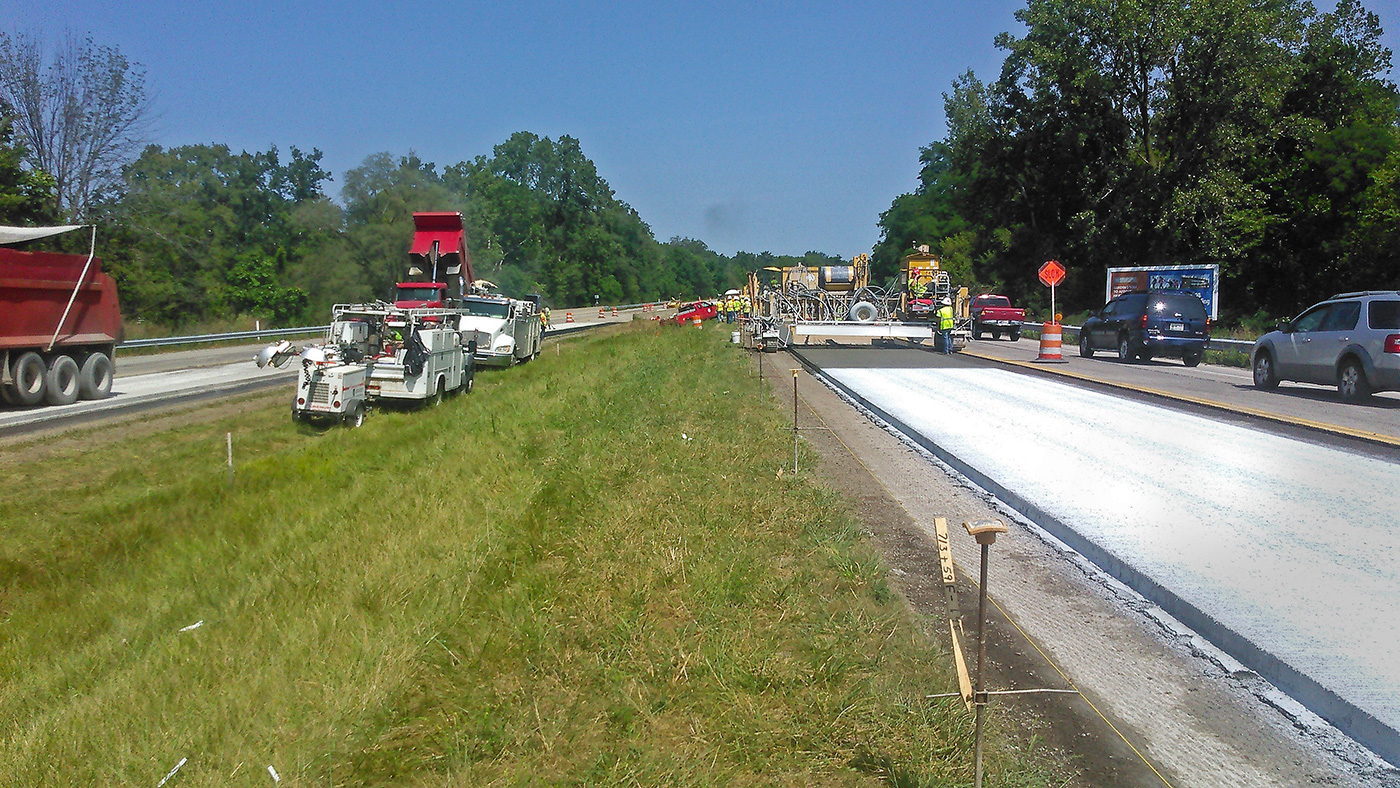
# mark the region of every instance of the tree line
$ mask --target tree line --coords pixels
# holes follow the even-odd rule
[[[695,239],[674,238],[661,243],[634,209],[618,198],[573,136],[552,139],[518,131],[487,154],[441,168],[414,155],[374,154],[340,176],[339,200],[333,199],[319,149],[236,151],[222,144],[131,147],[149,112],[144,90],[145,71],[113,49],[69,36],[48,61],[36,39],[0,32],[0,223],[94,222],[99,226],[104,267],[117,279],[124,315],[174,327],[215,318],[254,314],[280,324],[324,320],[331,304],[387,297],[406,275],[413,211],[462,211],[476,274],[516,297],[537,292],[553,305],[612,304],[714,294],[743,284],[747,271],[766,266],[841,264],[839,258],[813,252],[804,258],[746,253],[722,255]]]
[[[1286,315],[1339,291],[1400,288],[1400,98],[1388,75],[1392,53],[1380,44],[1380,20],[1356,0],[1344,0],[1326,14],[1299,0],[1031,0],[1016,16],[1026,27],[1024,35],[1000,34],[995,44],[1006,53],[998,79],[985,83],[968,71],[944,95],[948,134],[921,150],[920,184],[914,193],[899,196],[880,218],[881,238],[872,258],[877,276],[891,273],[910,246],[929,242],[962,282],[998,289],[1036,306],[1048,299],[1034,273],[1046,259],[1059,259],[1070,272],[1061,292],[1072,310],[1102,305],[1105,268],[1123,265],[1220,264],[1222,310],[1234,319]]]

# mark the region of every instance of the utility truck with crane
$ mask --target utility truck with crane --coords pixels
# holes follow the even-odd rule
[[[396,303],[339,304],[333,307],[331,324],[323,341],[302,349],[285,340],[264,348],[254,359],[258,366],[283,366],[296,357],[300,363],[297,388],[291,411],[295,420],[339,421],[355,427],[362,423],[369,405],[382,401],[435,404],[448,394],[471,390],[474,382],[476,331],[459,327],[466,314],[459,298],[453,300],[448,291],[454,283],[459,294],[474,277],[460,213],[414,214],[416,231],[410,251],[410,277],[432,272],[430,281],[398,283]],[[411,292],[416,286],[425,292]]]

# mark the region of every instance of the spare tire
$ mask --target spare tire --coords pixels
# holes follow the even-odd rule
[[[865,323],[873,322],[876,318],[878,314],[877,307],[872,303],[868,301],[859,301],[852,305],[847,316],[853,321]]]

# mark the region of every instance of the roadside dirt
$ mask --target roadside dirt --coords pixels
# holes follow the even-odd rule
[[[1347,751],[1348,745],[1333,729],[1316,730],[1257,700],[1250,688],[1258,679],[1193,653],[1189,638],[1153,614],[1142,599],[1013,517],[964,480],[875,423],[804,371],[799,378],[799,431],[821,456],[820,477],[848,499],[892,571],[894,584],[931,633],[946,643],[947,625],[932,533],[934,517],[946,517],[958,573],[958,592],[970,670],[975,664],[978,547],[961,526],[962,522],[999,517],[1010,528],[991,549],[987,688],[992,689],[1078,689],[1083,695],[1037,694],[1005,696],[993,702],[993,713],[1017,728],[1023,741],[1035,740],[1064,754],[1079,772],[1066,786],[1192,786],[1395,785],[1393,772],[1337,758],[1327,750]],[[788,355],[765,355],[763,369],[784,412],[792,412],[792,369],[800,365]]]

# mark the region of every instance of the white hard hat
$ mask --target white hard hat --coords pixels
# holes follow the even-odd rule
[[[946,297],[940,300],[940,304],[944,306],[951,306],[951,300]]]

